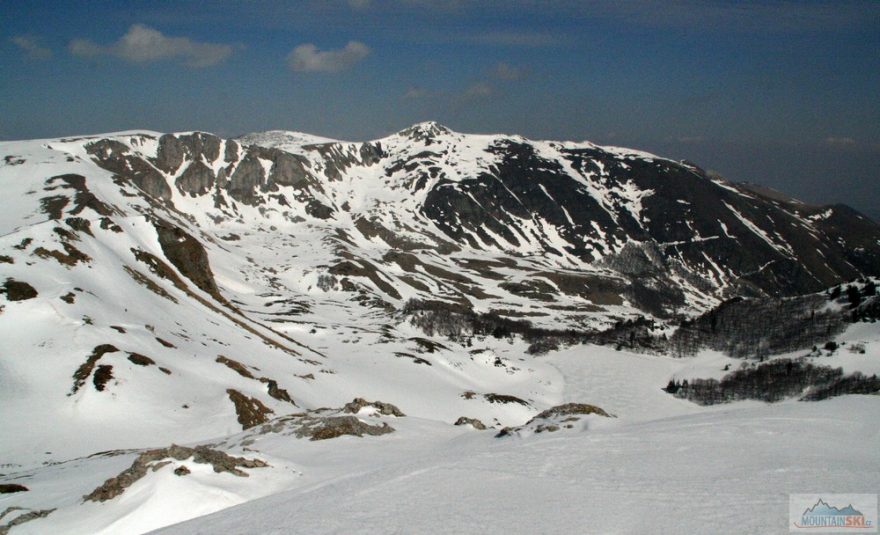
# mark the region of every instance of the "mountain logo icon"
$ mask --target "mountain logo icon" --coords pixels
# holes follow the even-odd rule
[[[804,510],[799,520],[793,524],[798,528],[844,528],[874,530],[873,522],[867,519],[864,514],[849,504],[842,508],[834,506],[819,498],[814,505]]]

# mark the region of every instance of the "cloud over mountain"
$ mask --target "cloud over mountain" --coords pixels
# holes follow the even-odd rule
[[[360,41],[349,41],[345,47],[337,50],[320,50],[313,43],[308,43],[297,46],[288,54],[287,63],[290,69],[299,72],[337,72],[349,69],[367,57],[371,52],[370,48]]]
[[[114,56],[130,62],[141,63],[173,59],[180,60],[184,65],[192,67],[208,67],[222,62],[232,55],[233,49],[232,45],[196,41],[186,37],[170,37],[155,29],[143,24],[134,24],[117,42],[107,45],[101,45],[87,39],[75,39],[71,41],[68,48],[73,56],[88,57],[107,55]]]

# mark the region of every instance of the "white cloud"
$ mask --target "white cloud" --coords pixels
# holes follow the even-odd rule
[[[19,35],[11,38],[9,40],[24,51],[29,59],[43,60],[51,58],[53,54],[51,50],[41,45],[38,37],[27,35]]]
[[[498,62],[492,70],[492,75],[497,78],[503,80],[517,80],[521,79],[525,76],[525,72],[520,68],[509,64],[505,62]]]
[[[297,46],[287,55],[287,64],[292,70],[300,72],[338,72],[350,68],[368,56],[372,50],[364,44],[357,41],[350,41],[343,49],[320,51],[314,44],[308,43]]]
[[[170,59],[180,59],[184,65],[195,67],[206,67],[218,64],[228,58],[233,52],[232,45],[194,41],[185,37],[169,37],[154,29],[142,24],[135,24],[115,43],[103,46],[86,39],[76,39],[70,42],[69,51],[75,56],[90,57],[100,55],[112,55],[131,62],[142,63]]]

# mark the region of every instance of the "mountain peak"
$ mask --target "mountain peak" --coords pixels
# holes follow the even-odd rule
[[[407,137],[416,140],[421,140],[447,134],[451,134],[452,130],[434,121],[425,121],[413,125],[399,132],[399,135]]]

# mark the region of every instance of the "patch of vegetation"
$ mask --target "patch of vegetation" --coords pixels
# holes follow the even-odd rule
[[[61,264],[70,267],[74,266],[81,262],[90,262],[92,258],[69,243],[63,242],[62,246],[66,252],[62,252],[57,250],[48,250],[42,247],[35,249],[33,253],[37,256],[44,259],[53,258]]]
[[[106,230],[110,230],[116,233],[122,233],[122,228],[117,225],[113,220],[108,217],[102,217],[100,220],[100,228]]]
[[[124,266],[123,268],[135,282],[145,287],[154,293],[175,303],[178,302],[176,298],[171,295],[163,288],[146,275],[128,266]]]
[[[248,370],[246,366],[239,362],[229,358],[222,355],[219,355],[215,360],[215,361],[224,365],[237,373],[241,376],[250,379],[256,379]]]
[[[149,357],[138,353],[130,352],[128,359],[130,361],[136,365],[141,366],[150,366],[155,365],[155,361]]]
[[[73,374],[74,383],[72,389],[71,395],[76,393],[85,383],[92,373],[96,364],[105,354],[120,351],[116,347],[110,344],[103,344],[95,347],[85,362]]]
[[[61,219],[65,208],[69,202],[68,196],[58,195],[45,197],[40,200],[41,204],[41,210],[48,215],[50,219],[55,220]]]
[[[747,367],[733,372],[723,377],[720,381],[715,379],[693,379],[681,381],[670,381],[665,390],[676,397],[690,400],[701,405],[710,405],[748,399],[775,402],[788,398],[798,397],[803,401],[812,401],[826,399],[833,396],[855,393],[872,393],[880,391],[880,379],[875,375],[868,377],[858,373],[844,376],[842,368],[815,365],[806,361],[783,358],[770,361],[754,367]]]
[[[431,362],[427,360],[412,354],[404,352],[394,352],[394,355],[399,358],[404,358],[411,359],[414,363],[432,366]]]
[[[268,415],[274,412],[257,399],[249,397],[234,389],[227,389],[227,393],[235,408],[238,421],[244,429],[248,429],[257,425],[265,423],[268,419]]]
[[[163,346],[167,348],[173,348],[177,349],[175,345],[161,338],[155,336],[155,340],[161,344]]]
[[[108,382],[113,378],[112,369],[112,365],[99,365],[97,370],[94,375],[93,379],[93,383],[97,391],[104,391]]]
[[[11,278],[7,278],[0,292],[1,293],[6,295],[6,298],[10,301],[20,301],[32,299],[38,296],[37,290],[27,283],[22,281],[18,281]]]
[[[529,406],[529,403],[517,397],[510,395],[498,394],[492,393],[488,393],[483,395],[484,399],[490,403],[509,404],[514,403],[519,404],[525,406]]]
[[[279,387],[277,381],[262,376],[259,380],[267,385],[267,392],[269,396],[277,400],[290,403],[297,406],[289,394],[285,389]]]
[[[80,217],[68,217],[65,221],[70,227],[77,231],[86,233],[93,236],[91,228],[91,222],[87,219]]]

